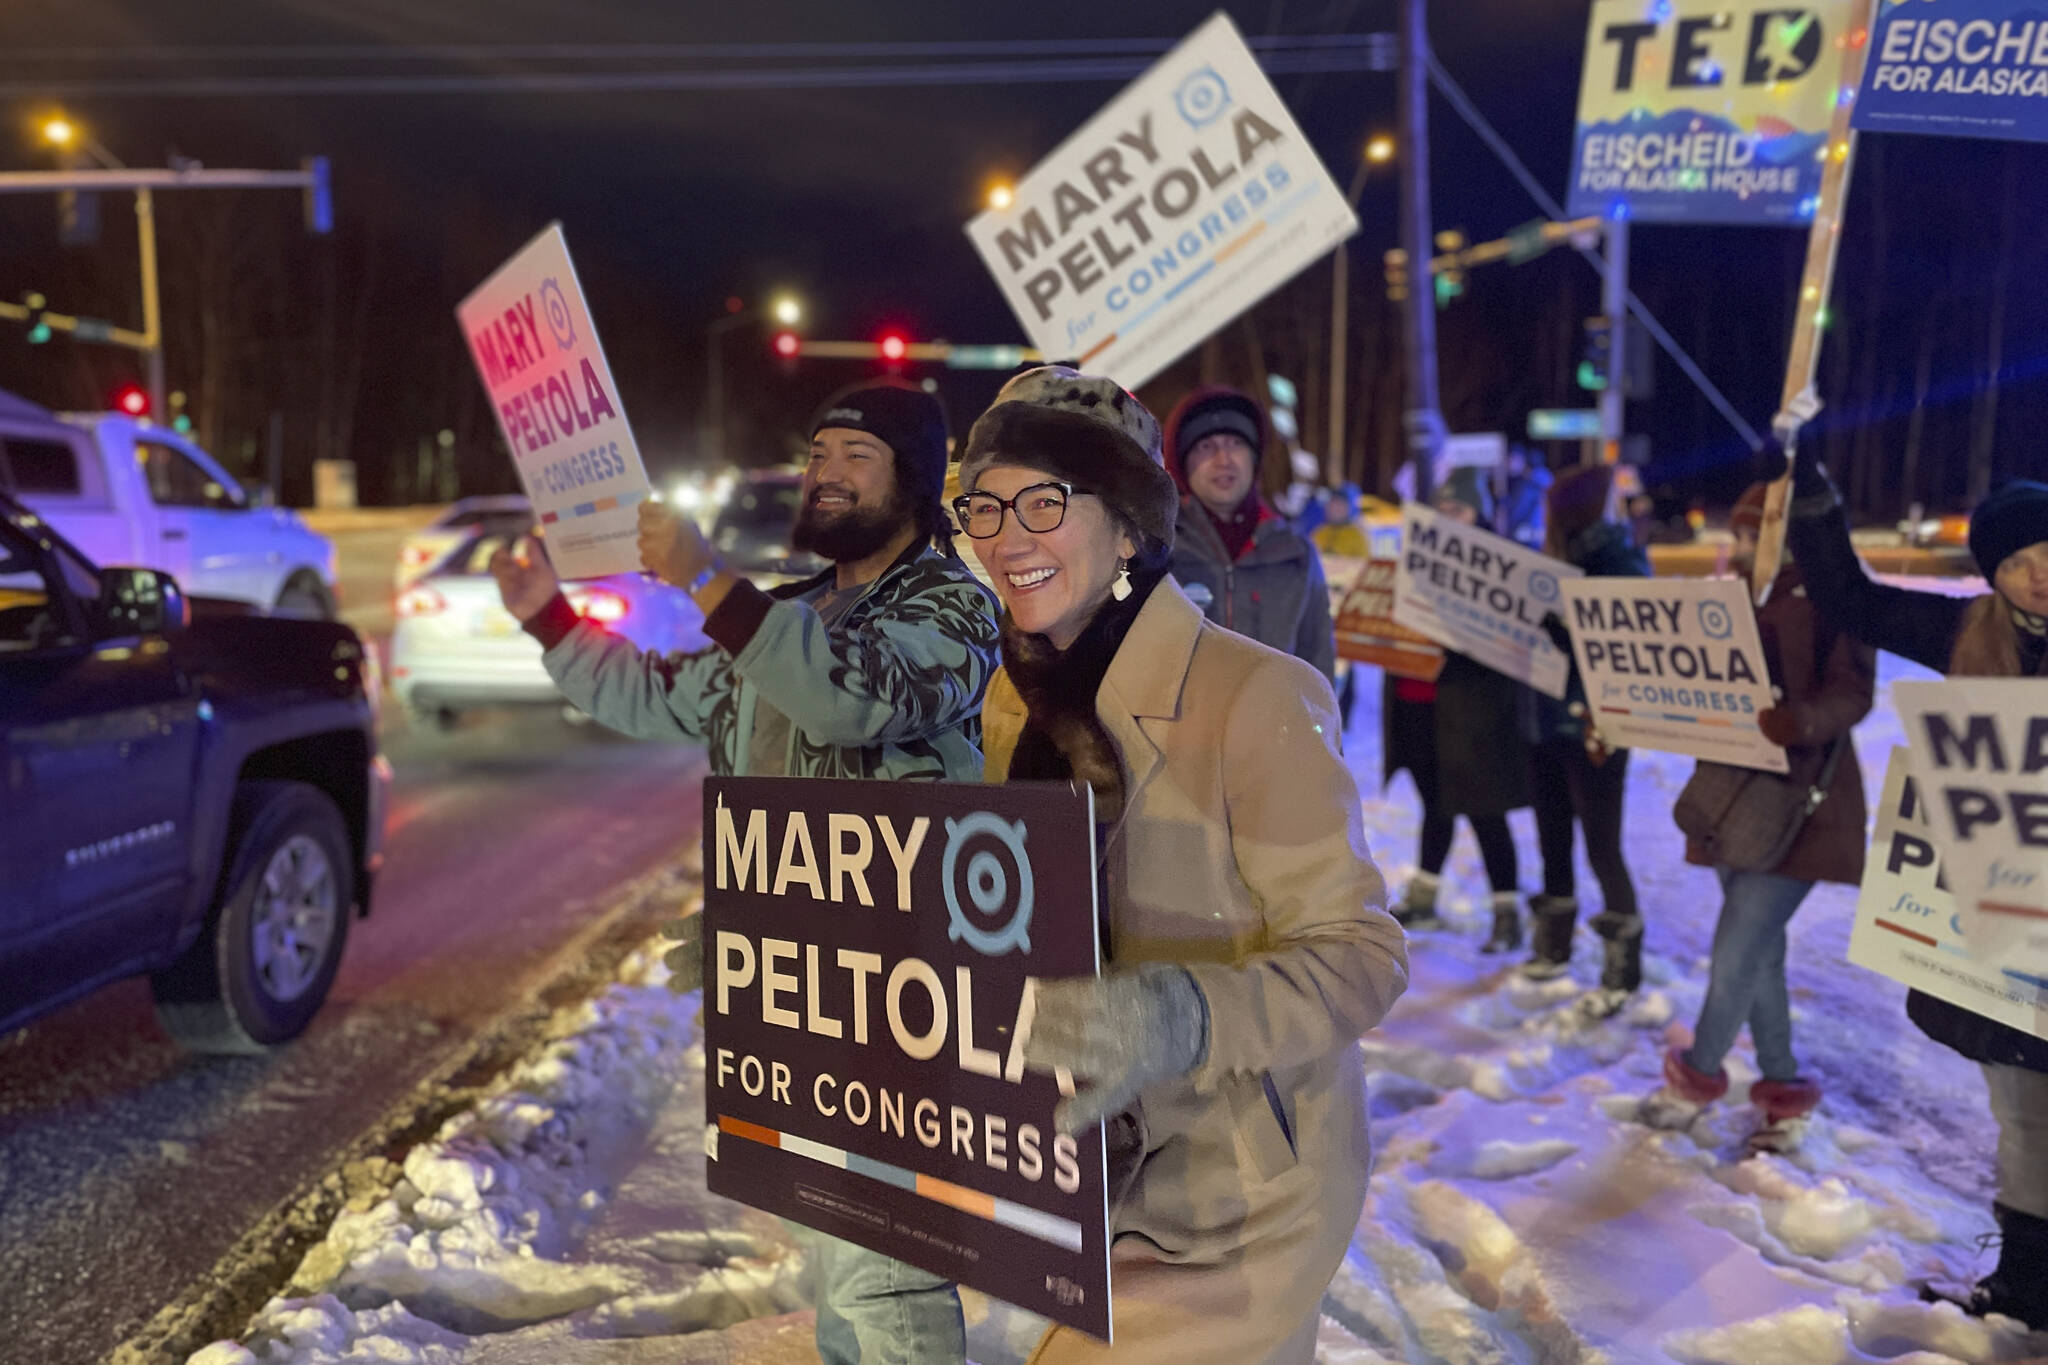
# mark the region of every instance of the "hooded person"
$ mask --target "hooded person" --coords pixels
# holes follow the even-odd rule
[[[1371,1159],[1357,1039],[1380,1020],[1406,985],[1406,948],[1367,848],[1356,781],[1338,753],[1335,709],[1328,682],[1310,665],[1208,622],[1167,571],[1179,508],[1151,414],[1112,381],[1051,365],[1015,377],[970,432],[955,514],[1003,597],[1003,659],[984,712],[988,780],[1086,781],[1095,796],[1103,870],[1104,976],[1040,983],[1026,1064],[1070,1070],[1080,1087],[1055,1116],[1067,1133],[1103,1120],[1110,1171],[1113,1347],[1056,1326],[1032,1354],[1034,1365],[1105,1361],[1176,1365],[1193,1360],[1305,1364],[1313,1358],[1321,1300],[1360,1218]]]
[[[1518,948],[1522,938],[1517,851],[1505,815],[1528,804],[1523,741],[1515,720],[1520,684],[1454,651],[1446,651],[1444,667],[1434,683],[1387,675],[1382,710],[1385,783],[1405,769],[1411,774],[1423,809],[1417,869],[1395,914],[1410,929],[1441,928],[1437,905],[1442,870],[1454,838],[1456,817],[1464,815],[1479,846],[1490,889],[1491,931],[1484,951],[1505,952]],[[1434,491],[1436,509],[1468,525],[1486,526],[1491,503],[1475,469],[1463,466]]]
[[[1600,986],[1582,998],[1581,1008],[1603,1017],[1617,1012],[1640,985],[1643,921],[1622,845],[1629,751],[1606,748],[1590,724],[1583,680],[1572,662],[1563,701],[1526,687],[1521,694],[1521,728],[1529,747],[1529,782],[1544,867],[1544,892],[1532,900],[1533,952],[1520,969],[1524,976],[1544,981],[1569,972],[1579,910],[1574,859],[1575,823],[1601,890],[1602,910],[1590,925],[1604,942]],[[1594,577],[1647,577],[1649,560],[1619,518],[1614,465],[1594,464],[1559,472],[1548,493],[1545,553]],[[1571,659],[1571,639],[1555,617],[1546,622],[1555,644]]]
[[[1969,550],[1992,591],[1971,598],[1913,590],[1872,581],[1853,549],[1845,511],[1811,441],[1799,441],[1786,532],[1812,602],[1830,625],[1868,644],[1952,677],[2017,677],[2039,679],[2048,690],[2048,484],[2016,479],[1995,490],[1972,511]],[[2048,1331],[2048,1041],[1936,997],[1912,990],[1907,999],[1908,1017],[1930,1037],[1982,1065],[2000,1135],[1997,1160],[1999,1194],[1993,1210],[2002,1238],[1998,1267],[1978,1285],[1962,1306],[1976,1315],[1998,1311]]]
[[[695,599],[713,646],[690,654],[649,651],[575,613],[542,554],[500,552],[490,564],[505,606],[542,645],[544,666],[565,698],[602,724],[633,737],[703,745],[714,775],[969,780],[981,776],[979,708],[999,652],[994,602],[950,547],[950,525],[940,501],[947,470],[947,427],[938,399],[908,385],[868,383],[834,394],[811,421],[811,449],[793,541],[833,562],[815,578],[764,592],[727,569],[690,520],[652,501],[640,505],[642,566]],[[955,1286],[940,1277],[836,1238],[801,1231],[818,1277],[816,1346],[825,1365],[911,1365],[964,1360],[964,1320]],[[679,942],[667,955],[675,990],[695,990],[703,980],[702,917],[692,915],[663,930]]]
[[[1266,415],[1253,398],[1228,388],[1201,388],[1187,395],[1168,418],[1163,437],[1166,468],[1181,493],[1170,569],[1187,595],[1215,623],[1308,662],[1335,681],[1335,642],[1328,587],[1315,545],[1269,506],[1260,491],[1260,469],[1269,442]]]

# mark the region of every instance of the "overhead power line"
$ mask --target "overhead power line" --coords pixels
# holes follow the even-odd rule
[[[1144,72],[1151,59],[1140,56],[1001,62],[962,61],[903,65],[851,65],[598,72],[527,71],[421,75],[266,76],[224,75],[165,77],[0,80],[0,98],[117,99],[300,97],[522,93],[639,93],[673,91],[919,87],[978,84],[1028,84],[1126,81]],[[1376,49],[1361,47],[1354,50],[1292,50],[1267,53],[1259,63],[1269,75],[1370,72],[1391,69]]]

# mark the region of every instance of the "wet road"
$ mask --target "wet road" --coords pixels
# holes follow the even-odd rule
[[[330,1001],[303,1039],[267,1058],[198,1058],[179,1051],[157,1028],[144,982],[118,983],[0,1042],[0,1359],[59,1365],[97,1361],[213,1266],[251,1224],[328,1167],[335,1155],[502,1009],[531,995],[546,961],[606,907],[625,884],[667,863],[697,839],[702,761],[697,749],[639,744],[566,725],[553,712],[480,714],[450,733],[412,728],[388,707],[384,743],[396,771],[384,872],[371,918],[355,923]],[[347,614],[370,631],[388,624],[390,535],[340,538]]]

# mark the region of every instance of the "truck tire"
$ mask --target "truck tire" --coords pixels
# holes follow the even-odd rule
[[[280,591],[273,610],[280,615],[325,620],[335,619],[338,613],[333,595],[317,575],[301,569],[290,577]]]
[[[238,787],[230,820],[227,875],[206,929],[177,962],[151,977],[159,1021],[178,1043],[198,1053],[258,1054],[292,1039],[306,1028],[328,993],[345,945],[353,898],[353,860],[343,818],[331,799],[311,785],[287,781],[250,781]]]

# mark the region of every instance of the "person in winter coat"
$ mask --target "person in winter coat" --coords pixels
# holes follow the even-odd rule
[[[1823,800],[1807,817],[1781,862],[1765,871],[1714,867],[1725,893],[1712,948],[1710,981],[1689,1049],[1669,1048],[1664,1059],[1665,1085],[1645,1100],[1643,1117],[1655,1127],[1688,1129],[1703,1107],[1725,1096],[1730,1082],[1721,1064],[1746,1022],[1762,1075],[1748,1095],[1765,1122],[1749,1141],[1754,1150],[1786,1150],[1796,1145],[1810,1114],[1820,1101],[1819,1085],[1801,1076],[1792,1048],[1792,1026],[1786,976],[1786,926],[1816,881],[1858,885],[1864,866],[1866,812],[1861,774],[1850,734],[1874,704],[1875,656],[1871,647],[1834,628],[1815,611],[1796,563],[1786,563],[1756,617],[1762,645],[1779,701],[1757,717],[1765,737],[1787,749],[1790,770],[1785,780],[1797,791],[1810,789],[1834,763]],[[1768,486],[1760,482],[1745,492],[1730,521],[1736,545],[1731,563],[1745,582],[1751,572]],[[1697,841],[1688,840],[1687,860],[1696,865],[1714,865]]]
[[[1971,555],[1994,591],[1971,599],[1910,590],[1871,581],[1854,553],[1840,499],[1809,441],[1798,450],[1786,531],[1811,598],[1829,624],[1868,644],[1952,676],[2048,678],[2048,484],[2015,480],[1992,492],[1973,512],[1969,533]],[[2048,1042],[1943,1000],[1915,991],[1908,996],[1908,1016],[1929,1036],[1982,1065],[1999,1131],[1997,1220],[2003,1235],[1999,1265],[1964,1305],[1973,1313],[2001,1312],[2048,1331]]]
[[[543,663],[565,697],[602,724],[635,737],[703,744],[716,775],[975,780],[981,773],[979,710],[999,650],[994,604],[953,550],[940,495],[946,475],[948,433],[938,400],[909,386],[869,384],[832,397],[815,420],[795,542],[833,562],[833,568],[811,580],[765,593],[723,567],[690,520],[654,503],[642,503],[640,544],[644,567],[695,597],[714,647],[692,654],[648,654],[570,608],[543,556],[501,554],[491,563],[505,605],[544,648]],[[955,1285],[937,1276],[837,1239],[804,1231],[818,1275],[816,1346],[826,1365],[918,1364],[964,1360],[964,1321]],[[679,990],[702,983],[701,917],[691,915],[668,931],[683,942],[667,956]]]
[[[1166,572],[1177,506],[1151,414],[1112,381],[1049,365],[1015,377],[970,432],[956,514],[1004,598],[1003,660],[984,709],[988,780],[1086,781],[1095,793],[1105,887],[1106,975],[1040,983],[1027,1065],[1069,1068],[1081,1086],[1056,1117],[1068,1132],[1105,1118],[1112,1205],[1113,1348],[1064,1327],[1049,1330],[1031,1358],[1034,1365],[1105,1361],[1182,1365],[1195,1361],[1306,1363],[1313,1359],[1320,1303],[1361,1215],[1371,1157],[1357,1039],[1380,1021],[1406,984],[1406,948],[1365,841],[1358,787],[1337,751],[1333,700],[1326,680],[1308,664],[1209,623]]]
[[[1521,693],[1523,733],[1532,746],[1528,771],[1544,868],[1544,893],[1531,902],[1533,954],[1520,970],[1530,979],[1552,979],[1568,972],[1578,916],[1574,854],[1574,821],[1583,834],[1588,858],[1602,889],[1602,912],[1591,921],[1605,948],[1600,988],[1584,998],[1583,1007],[1595,1015],[1613,1015],[1640,985],[1643,924],[1622,843],[1629,751],[1605,749],[1591,728],[1583,683],[1574,663],[1562,703],[1530,688]],[[1614,466],[1593,464],[1559,474],[1549,492],[1547,553],[1596,577],[1648,577],[1649,562],[1617,517]],[[1569,635],[1553,620],[1553,639],[1570,656]]]
[[[1417,871],[1394,914],[1411,931],[1442,927],[1436,908],[1442,870],[1454,836],[1456,817],[1463,814],[1473,830],[1488,877],[1493,928],[1485,951],[1510,951],[1521,942],[1517,851],[1505,817],[1508,811],[1530,804],[1525,781],[1525,746],[1515,718],[1520,684],[1456,652],[1447,652],[1442,672],[1434,683],[1387,676],[1382,707],[1384,782],[1389,783],[1404,768],[1412,775],[1423,808]],[[1471,525],[1488,522],[1488,496],[1471,468],[1463,468],[1436,490],[1436,509]]]
[[[1170,569],[1185,593],[1215,623],[1308,662],[1329,679],[1335,679],[1335,644],[1328,589],[1321,560],[1310,540],[1270,508],[1259,490],[1259,469],[1268,441],[1265,413],[1253,399],[1235,390],[1203,387],[1188,395],[1169,417],[1164,435],[1168,471],[1183,492]]]
[[[1496,533],[1534,550],[1541,550],[1546,540],[1546,497],[1553,480],[1540,449],[1516,445],[1508,450],[1503,471],[1503,490],[1497,515]]]

